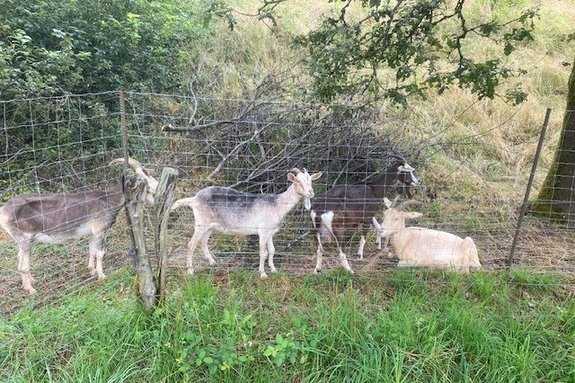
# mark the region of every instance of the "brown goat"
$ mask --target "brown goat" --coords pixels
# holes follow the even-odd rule
[[[391,187],[397,184],[408,187],[415,187],[419,185],[419,181],[415,175],[415,169],[402,159],[393,162],[386,170],[378,175],[368,184],[339,185],[335,186],[316,198],[310,214],[316,231],[317,244],[315,273],[321,272],[323,249],[322,238],[330,242],[334,239],[337,246],[341,264],[346,270],[353,273],[342,247],[351,237],[354,231],[361,226],[361,237],[358,252],[359,258],[363,260],[363,253],[365,242],[365,237],[377,210]],[[378,235],[378,248],[382,247]]]

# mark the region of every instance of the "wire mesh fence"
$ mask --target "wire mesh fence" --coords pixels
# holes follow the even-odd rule
[[[71,192],[108,189],[119,183],[122,169],[108,165],[111,159],[122,157],[126,151],[157,176],[165,165],[179,170],[176,198],[192,197],[201,188],[213,185],[231,187],[244,192],[280,194],[289,187],[287,174],[293,167],[324,174],[313,184],[317,196],[336,185],[363,184],[377,177],[399,155],[415,168],[422,185],[414,189],[398,186],[388,191],[388,198],[412,196],[423,203],[417,208],[425,214],[415,224],[474,238],[485,271],[505,268],[514,235],[529,174],[522,169],[501,179],[485,179],[466,170],[465,156],[441,178],[433,173],[433,156],[440,147],[469,144],[444,141],[444,134],[414,138],[405,127],[409,123],[401,113],[391,110],[384,114],[351,106],[334,108],[254,97],[247,100],[230,100],[171,95],[128,93],[126,98],[127,146],[122,143],[122,129],[118,92],[6,101],[1,103],[3,116],[0,151],[0,203],[18,194]],[[544,217],[527,214],[521,226],[513,266],[545,271],[573,272],[575,235],[569,225]],[[76,290],[93,283],[94,279],[85,268],[88,260],[88,243],[83,241],[67,241],[64,245],[42,244],[35,246],[31,266],[38,290],[37,305],[57,298],[62,291]],[[293,274],[306,274],[314,271],[316,246],[311,217],[299,203],[285,218],[281,228],[274,237],[277,270]],[[208,245],[219,262],[209,267],[198,249],[194,258],[196,269],[233,270],[256,270],[259,260],[259,241],[252,236],[213,234]],[[24,297],[17,268],[17,246],[5,232],[0,234],[0,293],[5,313],[22,303]],[[358,272],[374,275],[395,267],[396,260],[376,248],[373,227],[368,233],[364,260],[357,260],[359,231],[343,246],[352,268]],[[191,209],[182,208],[173,213],[169,229],[169,264],[175,270],[184,270],[188,243],[194,231],[194,217]],[[104,271],[108,274],[131,263],[127,251],[131,246],[124,217],[121,213],[105,238]],[[340,267],[335,247],[326,247],[325,269]],[[571,174],[569,192],[575,192],[575,176]],[[504,182],[510,192],[495,192]],[[533,137],[526,137],[524,142],[514,144],[533,144]],[[539,185],[547,170],[539,168]],[[383,205],[375,216],[381,218]]]

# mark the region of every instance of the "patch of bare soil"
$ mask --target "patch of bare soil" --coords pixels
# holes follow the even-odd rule
[[[87,248],[73,244],[54,246],[51,253],[35,250],[32,260],[32,272],[36,281],[34,285],[38,292],[31,298],[21,288],[20,276],[17,271],[17,249],[4,233],[0,233],[0,315],[6,316],[27,305],[35,307],[56,303],[68,292],[94,287],[107,281],[97,281],[86,269],[88,259]],[[571,273],[575,272],[575,233],[569,229],[536,220],[526,220],[520,233],[518,244],[515,252],[513,265],[540,271],[549,271]],[[259,258],[257,241],[227,242],[215,238],[209,246],[218,263],[211,268],[198,250],[194,257],[194,271],[211,270],[221,276],[231,271],[244,270],[257,273]],[[289,275],[310,275],[315,267],[315,247],[310,236],[298,241],[288,240],[286,236],[277,236],[275,264],[279,272]],[[507,224],[478,232],[474,237],[484,269],[493,270],[505,268],[514,233]],[[378,251],[370,234],[366,248],[366,257],[360,261],[356,255],[357,243],[353,241],[347,249],[348,259],[355,273],[374,275],[394,268],[396,263],[386,250]],[[132,266],[126,251],[129,247],[124,233],[117,232],[108,236],[121,239],[105,241],[108,252],[104,258],[104,272],[109,275],[121,268]],[[169,267],[177,273],[185,274],[188,231],[172,236],[169,261]],[[323,260],[323,272],[341,267],[334,247],[327,247]],[[156,262],[152,256],[152,266]]]

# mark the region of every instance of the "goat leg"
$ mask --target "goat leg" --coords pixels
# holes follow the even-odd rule
[[[32,249],[32,245],[31,241],[25,241],[17,243],[19,247],[18,258],[19,259],[18,266],[18,271],[20,272],[22,281],[23,288],[31,295],[35,293],[36,291],[32,286],[34,279],[31,274],[30,269],[30,256]]]
[[[192,237],[188,244],[187,263],[186,262],[187,273],[191,275],[194,273],[193,264],[193,258],[194,252],[201,238],[205,232],[205,229],[198,225],[196,225],[193,236]]]
[[[341,265],[352,274],[354,274],[354,273],[349,264],[346,256],[340,248],[339,250],[339,254]]]
[[[364,251],[364,247],[366,243],[366,240],[364,235],[362,234],[360,238],[360,241],[358,251],[359,260],[363,260]]]
[[[201,243],[201,245],[204,256],[204,257],[208,262],[210,266],[214,266],[217,263],[210,252],[208,245],[209,238],[212,232],[213,231],[209,230],[202,236]]]
[[[275,247],[273,243],[273,237],[270,237],[270,238],[267,243],[268,257],[269,257],[268,262],[270,269],[272,273],[276,273],[277,271],[274,264],[273,259],[273,257],[275,253]]]
[[[259,233],[259,239],[260,257],[259,268],[258,270],[260,274],[260,279],[264,279],[268,277],[265,271],[264,264],[265,266],[265,261],[268,255],[266,246],[267,244],[268,238],[264,237],[263,233]]]
[[[317,274],[321,272],[322,263],[323,247],[321,241],[321,235],[318,230],[317,234],[316,232],[318,246],[316,252],[316,265],[314,270],[314,274]]]

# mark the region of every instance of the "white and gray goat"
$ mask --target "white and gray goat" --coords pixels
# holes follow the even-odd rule
[[[19,248],[18,257],[18,270],[21,275],[23,287],[30,295],[37,291],[31,286],[34,281],[30,269],[30,256],[35,242],[50,243],[62,243],[67,241],[84,237],[90,237],[89,244],[89,255],[88,268],[92,275],[97,275],[98,279],[105,278],[102,265],[102,260],[105,253],[103,245],[104,234],[114,223],[119,212],[125,205],[122,183],[108,190],[57,194],[29,195],[22,195],[16,196],[7,201],[0,209],[0,225],[14,240]],[[154,197],[158,183],[138,161],[128,158],[128,165],[133,169],[137,176],[146,182],[146,190],[143,196],[146,205],[154,205]],[[123,158],[111,160],[110,165],[125,163]]]
[[[353,273],[342,248],[356,230],[361,226],[361,236],[358,251],[359,259],[363,259],[364,247],[366,242],[365,237],[378,208],[381,206],[383,199],[388,193],[392,187],[398,184],[405,188],[417,187],[420,183],[415,174],[415,170],[402,157],[396,157],[394,161],[382,172],[375,176],[369,183],[346,185],[336,185],[323,194],[314,199],[313,207],[310,213],[313,225],[316,230],[317,248],[316,254],[317,258],[314,273],[321,272],[323,251],[322,239],[328,243],[335,239],[341,264],[349,272]],[[381,238],[377,236],[377,247],[381,250]]]
[[[273,260],[275,250],[273,242],[273,235],[279,230],[284,217],[304,198],[304,207],[309,210],[311,206],[310,199],[314,197],[312,182],[320,178],[322,173],[309,174],[305,168],[303,172],[295,168],[288,173],[287,177],[291,184],[286,191],[280,194],[254,194],[237,191],[231,188],[214,186],[205,188],[199,191],[194,197],[181,199],[174,203],[171,210],[175,210],[181,206],[187,206],[192,208],[195,220],[194,234],[188,244],[187,267],[188,273],[193,274],[192,258],[196,247],[200,244],[205,257],[211,266],[216,263],[208,248],[208,240],[213,231],[244,236],[258,234],[260,251],[259,273],[262,279],[267,277],[264,267],[265,260],[269,256],[268,264],[272,273],[276,272]]]
[[[383,222],[379,224],[374,216],[373,223],[377,230],[380,237],[389,239],[393,252],[399,258],[398,267],[432,267],[452,270],[467,274],[470,269],[480,269],[481,265],[478,256],[478,252],[473,240],[469,236],[464,239],[447,232],[417,227],[405,227],[405,220],[421,217],[423,213],[403,211],[403,208],[412,201],[406,201],[394,207],[394,203],[385,197],[384,201],[387,208],[384,212]]]

